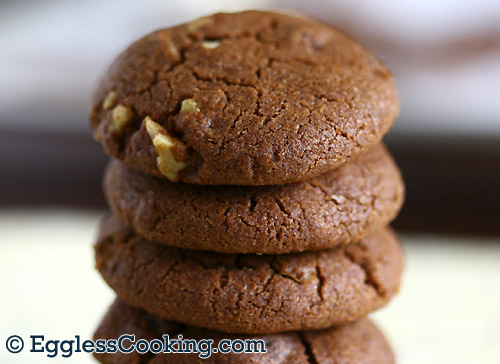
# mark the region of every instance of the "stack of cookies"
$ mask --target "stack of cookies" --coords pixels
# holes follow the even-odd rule
[[[400,172],[381,141],[398,114],[398,100],[392,76],[377,58],[339,30],[313,19],[266,12],[252,11],[208,16],[183,25],[154,32],[134,43],[116,59],[97,90],[91,118],[92,127],[107,153],[114,158],[107,170],[103,187],[113,214],[104,219],[95,249],[98,270],[118,297],[96,332],[96,339],[111,339],[127,333],[149,340],[167,335],[220,340],[224,338],[262,338],[266,344],[267,353],[220,354],[214,352],[206,363],[393,363],[393,354],[379,331],[364,317],[389,301],[398,290],[402,266],[402,251],[395,233],[387,227],[402,206],[404,187]],[[133,354],[97,355],[101,363],[199,363],[199,354]]]

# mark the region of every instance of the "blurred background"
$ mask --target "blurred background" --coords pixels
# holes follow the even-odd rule
[[[0,300],[0,344],[5,335],[52,329],[56,336],[74,332],[76,327],[89,337],[106,305],[114,297],[92,269],[92,245],[99,217],[106,209],[101,190],[101,178],[107,159],[99,144],[93,141],[87,118],[93,89],[111,61],[131,42],[153,30],[181,23],[216,11],[234,11],[253,8],[303,11],[339,27],[376,53],[394,72],[401,98],[401,115],[386,141],[402,170],[407,183],[407,201],[394,226],[402,233],[408,256],[407,279],[402,294],[389,309],[378,314],[403,363],[500,363],[500,286],[500,57],[500,0],[417,0],[397,1],[393,0],[289,0],[192,0],[166,1],[98,0],[76,1],[50,0],[0,0],[0,276],[0,291],[17,293]],[[41,356],[6,356],[0,346],[0,362],[40,362]],[[81,362],[92,362],[86,356]]]

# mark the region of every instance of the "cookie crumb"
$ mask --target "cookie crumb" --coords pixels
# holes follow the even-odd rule
[[[125,106],[120,104],[115,107],[112,112],[111,122],[109,126],[109,129],[114,132],[121,132],[126,125],[132,120],[134,116],[134,112],[129,108]]]
[[[178,180],[178,172],[189,165],[183,161],[179,161],[175,158],[174,153],[176,151],[180,154],[187,154],[187,146],[181,141],[168,135],[167,131],[157,123],[153,121],[150,117],[146,117],[144,120],[146,130],[152,141],[158,155],[157,160],[157,166],[161,173],[171,181],[174,182]]]
[[[181,108],[181,112],[200,112],[198,105],[194,99],[186,99],[182,101]]]
[[[117,93],[114,91],[110,91],[104,99],[102,103],[102,105],[103,109],[108,110],[112,108],[115,104],[117,97]]]

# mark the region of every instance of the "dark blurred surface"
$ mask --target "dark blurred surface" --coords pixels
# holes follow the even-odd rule
[[[400,231],[423,232],[433,232],[500,236],[500,141],[495,139],[479,138],[419,138],[406,139],[395,136],[388,138],[387,143],[402,171],[407,187],[406,202],[394,225]]]
[[[399,230],[409,232],[434,232],[485,235],[500,235],[500,140],[484,138],[434,138],[414,136],[410,138],[391,134],[386,141],[402,170],[407,186],[407,196],[405,205],[394,225]],[[23,206],[55,206],[106,208],[101,189],[101,178],[108,159],[97,142],[93,142],[90,130],[87,134],[77,133],[48,133],[2,130],[0,134],[0,207]]]
[[[107,159],[99,144],[93,141],[90,130],[88,134],[80,133],[47,133],[23,131],[14,131],[2,130],[0,134],[0,169],[1,173],[0,186],[0,206],[28,206],[59,205],[75,207],[105,207],[104,200],[101,190],[101,179]]]

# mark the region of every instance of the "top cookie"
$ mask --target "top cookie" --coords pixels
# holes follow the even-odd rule
[[[135,42],[117,58],[100,84],[94,98],[94,106],[90,116],[91,124],[107,152],[132,167],[146,173],[176,181],[200,184],[266,185],[291,183],[309,179],[339,166],[348,159],[378,143],[391,126],[398,112],[398,98],[391,74],[375,56],[337,29],[316,20],[260,11],[247,11],[242,13],[217,14],[199,19],[187,24],[154,32]]]

